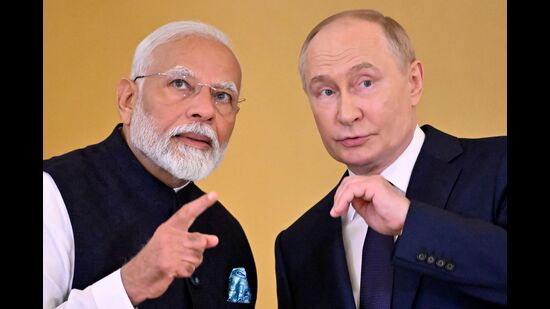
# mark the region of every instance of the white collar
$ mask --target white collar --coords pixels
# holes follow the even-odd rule
[[[176,192],[177,192],[185,187],[189,184],[191,183],[191,181],[187,181],[185,184],[179,187],[175,188],[172,189]]]
[[[406,193],[414,165],[421,149],[425,138],[425,134],[417,124],[414,132],[413,137],[410,143],[400,156],[396,160],[380,173],[380,175],[397,187],[401,192]],[[356,212],[353,207],[349,207],[347,217],[351,221],[355,218]],[[355,175],[348,167],[348,172],[350,176]]]

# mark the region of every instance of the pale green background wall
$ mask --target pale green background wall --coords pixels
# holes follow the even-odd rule
[[[429,123],[452,134],[470,137],[506,134],[506,2],[502,0],[471,0],[451,1],[439,0],[367,1],[337,0],[333,1],[249,0],[232,1],[216,0],[186,1],[112,0],[44,0],[44,159],[103,140],[119,120],[115,105],[115,87],[119,79],[129,74],[134,48],[144,36],[162,24],[179,19],[200,20],[217,26],[231,37],[243,67],[243,96],[248,99],[242,106],[232,140],[224,161],[208,180],[198,183],[205,190],[216,190],[224,204],[240,221],[247,233],[256,259],[259,277],[258,308],[276,308],[276,301],[273,245],[276,234],[290,224],[329,191],[337,182],[345,168],[326,154],[316,130],[306,97],[302,92],[296,67],[298,54],[303,40],[311,28],[326,16],[345,9],[373,8],[393,17],[407,29],[425,66],[425,87],[419,110],[420,124]]]

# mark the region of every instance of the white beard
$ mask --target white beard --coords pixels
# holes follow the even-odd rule
[[[155,122],[143,109],[143,105],[139,97],[134,110],[130,124],[130,139],[134,146],[144,154],[156,164],[178,179],[194,181],[202,179],[208,176],[217,166],[223,158],[227,144],[220,146],[215,132],[210,126],[196,122],[175,127],[164,133],[159,130]],[[202,150],[183,144],[178,143],[176,146],[170,144],[171,137],[188,132],[204,135],[210,139],[211,143],[211,149],[207,150]]]

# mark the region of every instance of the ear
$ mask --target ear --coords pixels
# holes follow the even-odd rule
[[[419,103],[423,88],[423,65],[419,60],[415,60],[410,64],[409,77],[410,93],[412,105],[415,106]]]
[[[130,122],[134,107],[137,100],[137,85],[133,82],[127,79],[121,79],[118,84],[117,89],[117,105],[120,116],[124,124],[128,125]]]

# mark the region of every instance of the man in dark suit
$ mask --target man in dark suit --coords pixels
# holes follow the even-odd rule
[[[102,142],[44,161],[43,246],[43,306],[48,309],[61,305],[70,308],[253,308],[256,302],[257,278],[254,260],[246,235],[239,223],[217,200],[217,194],[213,192],[206,194],[192,182],[205,177],[220,163],[233,129],[238,111],[242,69],[225,35],[212,26],[197,22],[182,21],[167,24],[154,31],[139,44],[134,55],[131,77],[120,81],[117,90],[118,107],[123,123],[116,126],[110,136]]]
[[[483,308],[505,306],[507,302],[507,146],[506,137],[471,139],[456,138],[427,125],[419,128],[415,112],[423,89],[423,66],[416,56],[405,30],[392,19],[372,10],[344,11],[327,18],[314,28],[305,40],[300,57],[300,74],[320,135],[329,154],[348,168],[338,185],[319,202],[277,237],[275,246],[278,302],[280,308]]]

